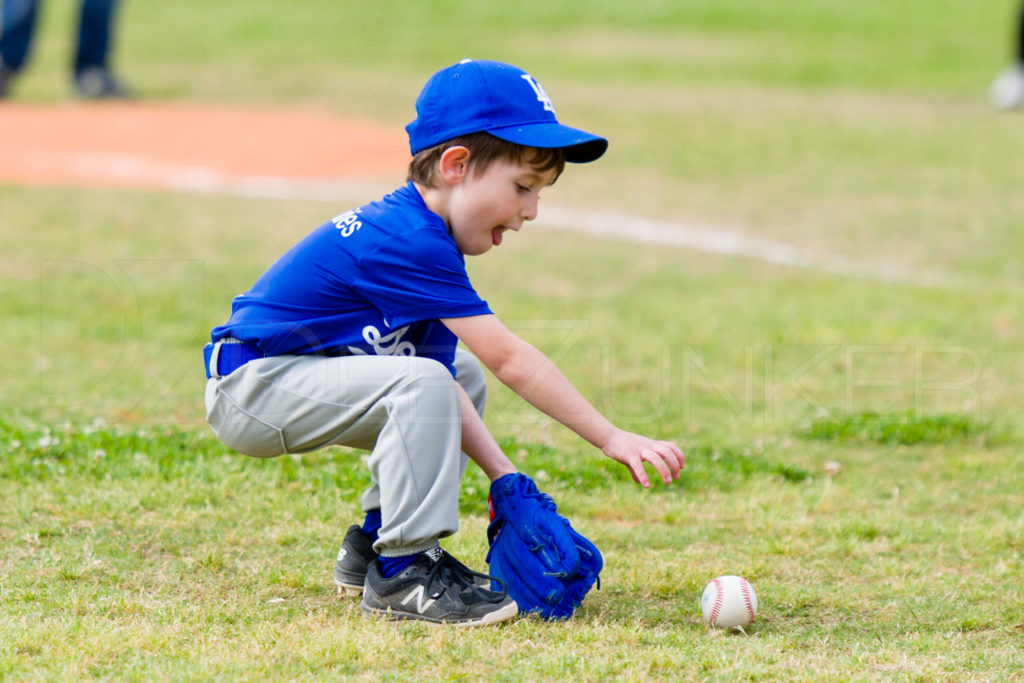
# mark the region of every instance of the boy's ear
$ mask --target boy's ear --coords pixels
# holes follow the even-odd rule
[[[471,153],[465,146],[453,146],[444,151],[439,160],[439,171],[444,182],[449,185],[456,185],[460,183],[468,176],[469,170],[469,160]]]

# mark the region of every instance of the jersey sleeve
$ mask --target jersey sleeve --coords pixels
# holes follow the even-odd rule
[[[355,284],[364,296],[383,313],[388,325],[392,328],[416,322],[451,317],[465,317],[491,313],[487,303],[481,299],[471,284],[461,255],[450,238],[432,225],[402,232],[382,242],[376,249],[361,260]]]

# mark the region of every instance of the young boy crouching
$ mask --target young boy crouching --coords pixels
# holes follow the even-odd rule
[[[558,178],[566,164],[595,161],[608,147],[605,139],[558,123],[550,99],[537,81],[523,70],[500,62],[466,60],[437,72],[426,84],[416,102],[416,119],[406,127],[413,156],[407,184],[381,199],[339,215],[319,227],[282,256],[244,293],[234,298],[229,321],[213,329],[205,354],[208,378],[205,398],[209,425],[228,446],[256,458],[307,452],[338,444],[367,450],[372,485],[362,496],[364,523],[350,527],[338,555],[334,576],[340,589],[362,594],[362,610],[400,618],[471,625],[501,622],[517,615],[517,604],[503,592],[489,590],[486,576],[470,570],[439,547],[438,540],[457,531],[459,483],[469,458],[493,480],[517,471],[484,425],[485,382],[481,364],[527,401],[627,467],[638,484],[650,486],[643,463],[650,463],[666,483],[677,478],[684,459],[677,445],[618,429],[602,416],[542,353],[507,329],[474,290],[463,258],[486,253],[537,216],[540,192]]]

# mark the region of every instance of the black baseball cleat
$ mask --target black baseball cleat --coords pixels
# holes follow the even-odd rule
[[[353,524],[348,530],[339,549],[334,570],[334,580],[339,594],[354,596],[362,594],[368,566],[377,558],[377,554],[373,549],[373,544],[369,536],[365,534],[360,526]]]
[[[395,620],[420,620],[432,623],[462,626],[479,626],[499,623],[514,618],[518,613],[518,607],[505,591],[496,592],[480,587],[478,581],[490,578],[468,569],[438,546],[419,555],[409,567],[391,578],[382,577],[380,561],[373,561],[368,568],[361,606],[365,614]]]
[[[353,524],[348,530],[338,551],[334,571],[334,580],[338,594],[349,596],[358,596],[362,594],[368,567],[379,556],[373,549],[373,543],[358,524]],[[473,575],[475,584],[485,589],[490,586],[490,577],[474,572],[449,555],[451,562],[457,563],[463,572]]]

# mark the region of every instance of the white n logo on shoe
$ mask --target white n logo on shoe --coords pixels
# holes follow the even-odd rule
[[[429,598],[424,599],[425,597],[424,593],[425,589],[425,585],[418,585],[411,591],[407,595],[399,604],[406,606],[416,597],[416,612],[422,614],[433,605],[436,600]]]

